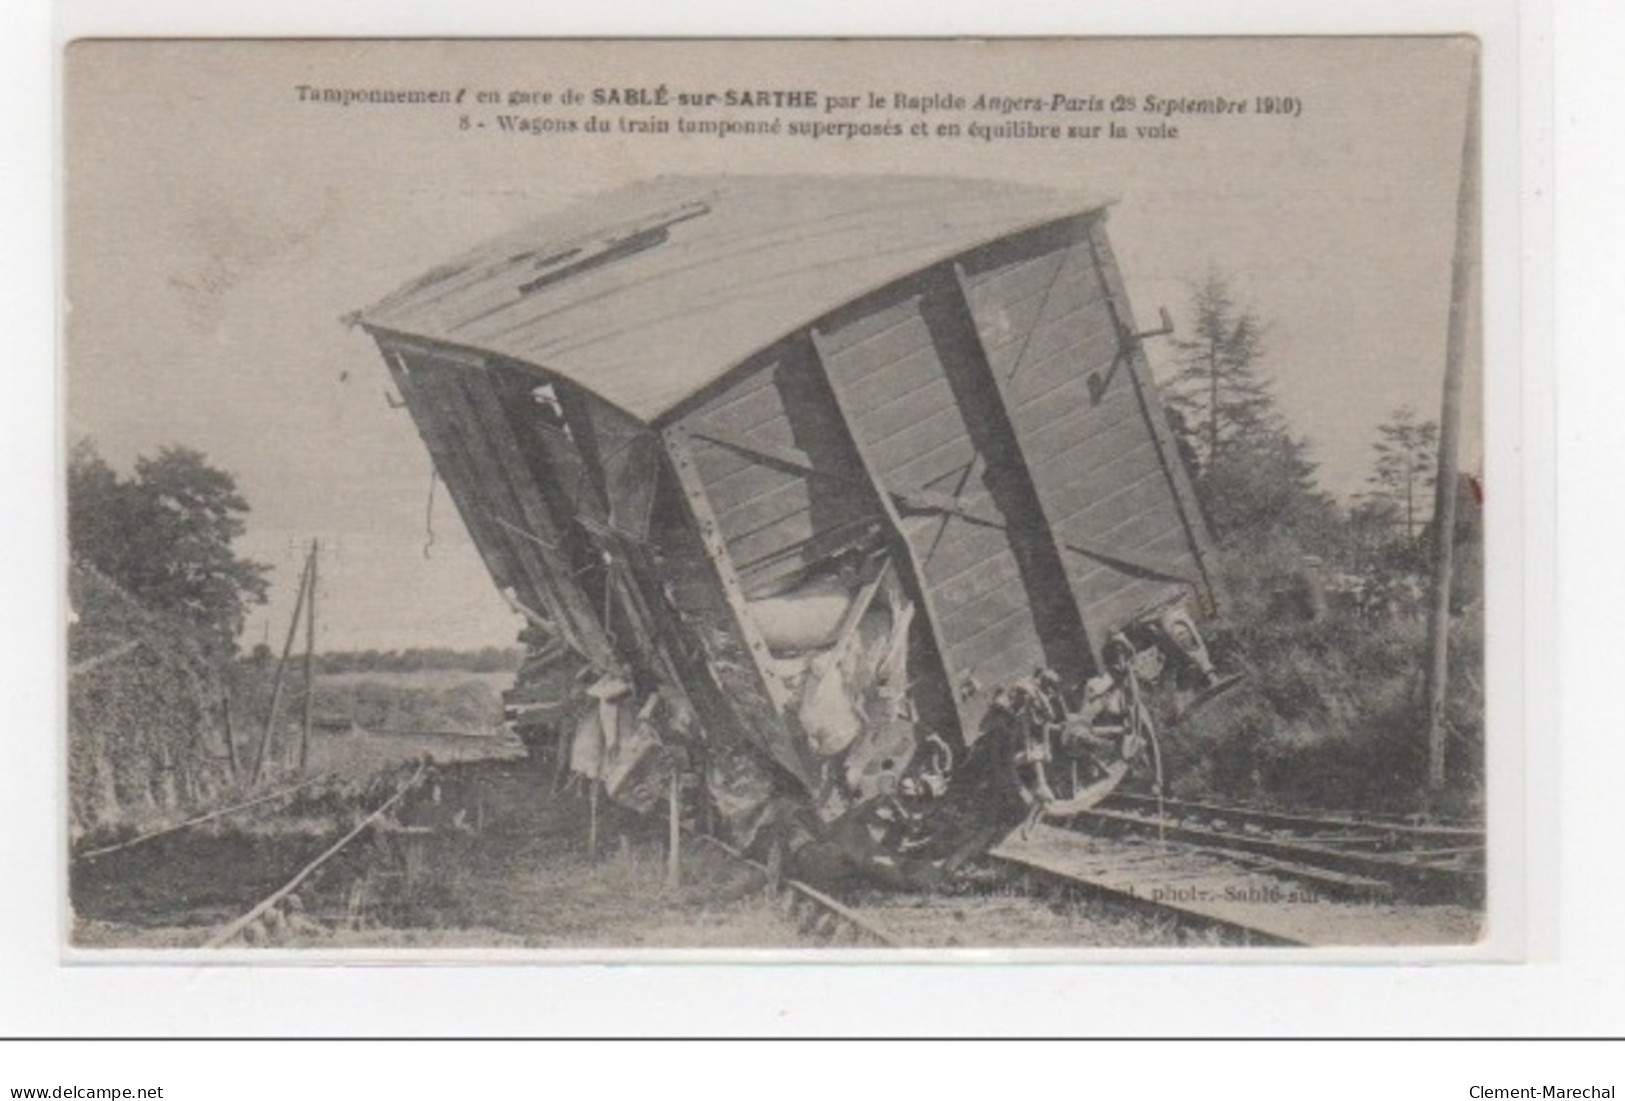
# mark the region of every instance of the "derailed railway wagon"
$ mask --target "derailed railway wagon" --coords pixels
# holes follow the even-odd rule
[[[529,622],[530,653],[510,702],[520,732],[633,805],[651,805],[676,773],[689,778],[684,798],[742,845],[776,848],[814,875],[857,870],[907,880],[949,871],[1030,815],[1090,798],[1122,778],[1126,761],[1085,768],[1050,744],[1075,727],[1102,726],[1085,697],[1115,693],[1131,735],[1142,721],[1138,682],[1157,673],[1201,690],[1219,680],[1198,628],[1220,598],[1211,546],[1148,367],[1106,234],[1107,205],[1016,183],[918,178],[660,178],[591,199],[430,272],[361,314],[495,583]],[[1140,738],[1123,737],[1119,756],[1144,752]]]

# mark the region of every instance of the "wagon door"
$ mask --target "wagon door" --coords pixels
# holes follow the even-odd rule
[[[866,307],[816,327],[815,344],[858,451],[907,544],[945,670],[958,698],[963,730],[973,737],[994,688],[1044,666],[1077,669],[1085,650],[1056,551],[1043,531],[1037,503],[957,289],[950,276],[919,282],[920,294]]]
[[[1107,634],[1142,612],[1192,592],[1210,602],[1213,585],[1206,572],[1207,534],[1165,424],[1161,406],[1144,367],[1120,280],[1099,221],[1073,221],[997,244],[966,258],[956,269],[983,348],[1065,566],[1068,579],[1097,653]]]

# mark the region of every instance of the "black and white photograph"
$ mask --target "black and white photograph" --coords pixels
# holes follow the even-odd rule
[[[1521,728],[1486,707],[1487,529],[1497,523],[1485,433],[1480,42],[1446,36],[742,40],[75,40],[63,63],[61,462],[63,518],[62,943],[71,960],[941,958],[1365,950],[1382,960],[1481,947],[1496,933],[1491,902],[1523,890],[1497,860],[1487,761],[1515,759]]]

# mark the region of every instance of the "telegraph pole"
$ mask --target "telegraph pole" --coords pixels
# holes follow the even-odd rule
[[[1475,55],[1470,78],[1457,215],[1457,225],[1448,324],[1434,516],[1434,554],[1429,628],[1429,664],[1427,669],[1428,727],[1428,791],[1433,794],[1444,788],[1447,733],[1445,712],[1448,675],[1449,602],[1453,576],[1453,548],[1458,486],[1458,452],[1463,365],[1468,337],[1468,323],[1478,291],[1480,201],[1479,60]]]
[[[318,541],[313,539],[310,548],[307,567],[309,578],[306,600],[306,642],[303,665],[305,687],[300,744],[298,758],[298,766],[301,776],[307,771],[312,722],[314,690],[315,686],[313,664],[315,640],[317,574],[318,562]]]
[[[261,779],[274,733],[274,725],[283,688],[287,663],[293,648],[311,576],[311,561],[307,558],[302,574],[291,621],[274,680],[272,695],[250,781],[251,785],[257,786]]]

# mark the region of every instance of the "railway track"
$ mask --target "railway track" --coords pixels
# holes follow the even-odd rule
[[[803,932],[822,943],[898,947],[1098,946],[1123,944],[1110,928],[1088,928],[1056,900],[1106,902],[1111,913],[1134,912],[1147,919],[1155,937],[1127,943],[1286,946],[1468,944],[1478,936],[1483,868],[1483,831],[1463,825],[1423,825],[1404,821],[1286,814],[1212,804],[1166,801],[1124,794],[1090,812],[1011,836],[988,855],[992,878],[961,893],[944,895],[860,892],[843,902],[803,884],[785,880],[780,889]],[[711,838],[703,839],[765,874],[765,869]]]
[[[925,896],[862,891],[844,901],[806,883],[781,877],[713,836],[688,836],[753,869],[780,898],[802,935],[821,946],[891,948],[1035,946],[1033,941],[1002,938],[996,924],[1008,922],[1034,933],[1033,914],[1049,913],[1046,944],[1084,947],[1122,942],[1082,930],[1054,901],[1095,899],[1152,919],[1162,944],[1297,946],[1449,944],[1476,940],[1483,878],[1483,833],[1474,827],[1276,813],[1221,805],[1164,800],[1122,794],[1095,809],[1008,839],[987,858],[994,878],[961,894]],[[956,920],[968,923],[961,933],[942,935]],[[1080,938],[1064,941],[1068,925]]]
[[[731,846],[713,836],[701,834],[694,838],[761,874],[768,888],[778,893],[787,913],[795,922],[801,934],[824,946],[897,948],[905,946],[905,941],[877,920],[861,913],[830,895],[803,882],[774,875],[769,868],[747,857]]]
[[[824,947],[885,949],[1209,945],[1396,945],[1468,943],[1477,936],[1483,880],[1483,834],[1473,827],[1363,818],[1299,815],[1172,800],[1120,794],[1090,810],[1010,836],[990,853],[985,867],[951,893],[933,895],[860,890],[836,896],[806,882],[780,876],[716,838],[688,832],[687,839],[747,868],[776,899],[804,942]],[[392,828],[386,816],[424,778],[421,768],[299,870],[287,862],[279,879],[262,878],[256,892],[191,900],[183,910],[210,946],[279,943],[279,930],[296,930],[303,918],[301,898],[332,898],[334,886],[378,855],[357,850],[357,840],[377,828]],[[165,868],[165,850],[136,856],[192,822],[171,830],[79,855],[76,863],[90,868],[115,855]],[[204,815],[197,824],[250,808],[247,804]],[[255,799],[255,806],[291,795],[291,789]]]
[[[1482,828],[1454,825],[1426,825],[1397,820],[1277,813],[1250,808],[1118,794],[1100,806],[1072,817],[1064,824],[1096,835],[1153,837],[1228,855],[1231,859],[1308,882],[1329,893],[1368,898],[1391,898],[1416,902],[1482,902],[1485,876],[1485,840]]]
[[[273,930],[288,920],[298,908],[289,904],[297,889],[354,840],[366,833],[423,780],[427,772],[427,765],[423,764],[408,778],[400,784],[392,795],[314,859],[305,865],[288,881],[241,916],[214,933],[205,944],[208,949],[225,947],[243,937],[248,944],[265,939],[249,933],[253,929]]]
[[[133,930],[169,930],[165,947],[221,947],[234,944],[263,945],[322,928],[317,921],[353,919],[355,915],[332,910],[333,892],[349,889],[351,910],[366,867],[377,858],[357,842],[391,826],[385,816],[422,782],[428,770],[422,764],[357,813],[362,815],[314,856],[312,842],[320,839],[301,824],[291,832],[229,830],[223,834],[204,834],[199,827],[249,814],[280,813],[276,805],[333,777],[322,773],[292,785],[115,843],[70,854],[70,897],[77,915],[94,923],[112,922]],[[320,908],[307,913],[307,902]]]
[[[161,916],[158,923],[196,928],[199,946],[207,948],[271,946],[318,927],[309,924],[316,915],[307,911],[312,885],[338,863],[359,861],[340,877],[346,879],[377,861],[378,853],[358,851],[365,838],[379,831],[411,841],[429,828],[399,825],[388,817],[424,779],[427,771],[420,766],[351,826],[313,857],[308,852],[296,869],[289,863],[279,879],[261,885],[255,893],[243,895],[241,885],[212,883],[209,899],[197,900],[195,885],[185,884],[172,891],[147,884],[142,889]],[[828,947],[895,948],[904,946],[904,940],[882,925],[809,884],[778,875],[717,838],[687,832],[688,843],[701,844],[749,871],[778,901],[779,907],[805,942]],[[206,823],[268,806],[314,783],[315,779],[115,844],[74,855],[75,864],[98,865],[103,858],[124,860]],[[153,850],[146,859],[163,864],[169,854]],[[315,893],[323,897],[334,894],[332,883],[323,883]],[[322,918],[354,919],[354,914],[333,913]],[[364,869],[354,885],[364,887],[369,875]]]
[[[1394,820],[1285,814],[1231,806],[1118,795],[1094,808],[1008,837],[989,857],[1010,874],[1053,890],[1109,899],[1147,912],[1166,913],[1249,944],[1316,946],[1469,943],[1477,937],[1484,886],[1484,833],[1471,826],[1419,824]]]
[[[214,821],[222,819],[281,800],[328,777],[324,774],[318,774],[292,785],[237,804],[217,809],[172,825],[157,829],[114,843],[70,854],[70,863],[91,861],[112,854],[122,852],[158,839]]]

